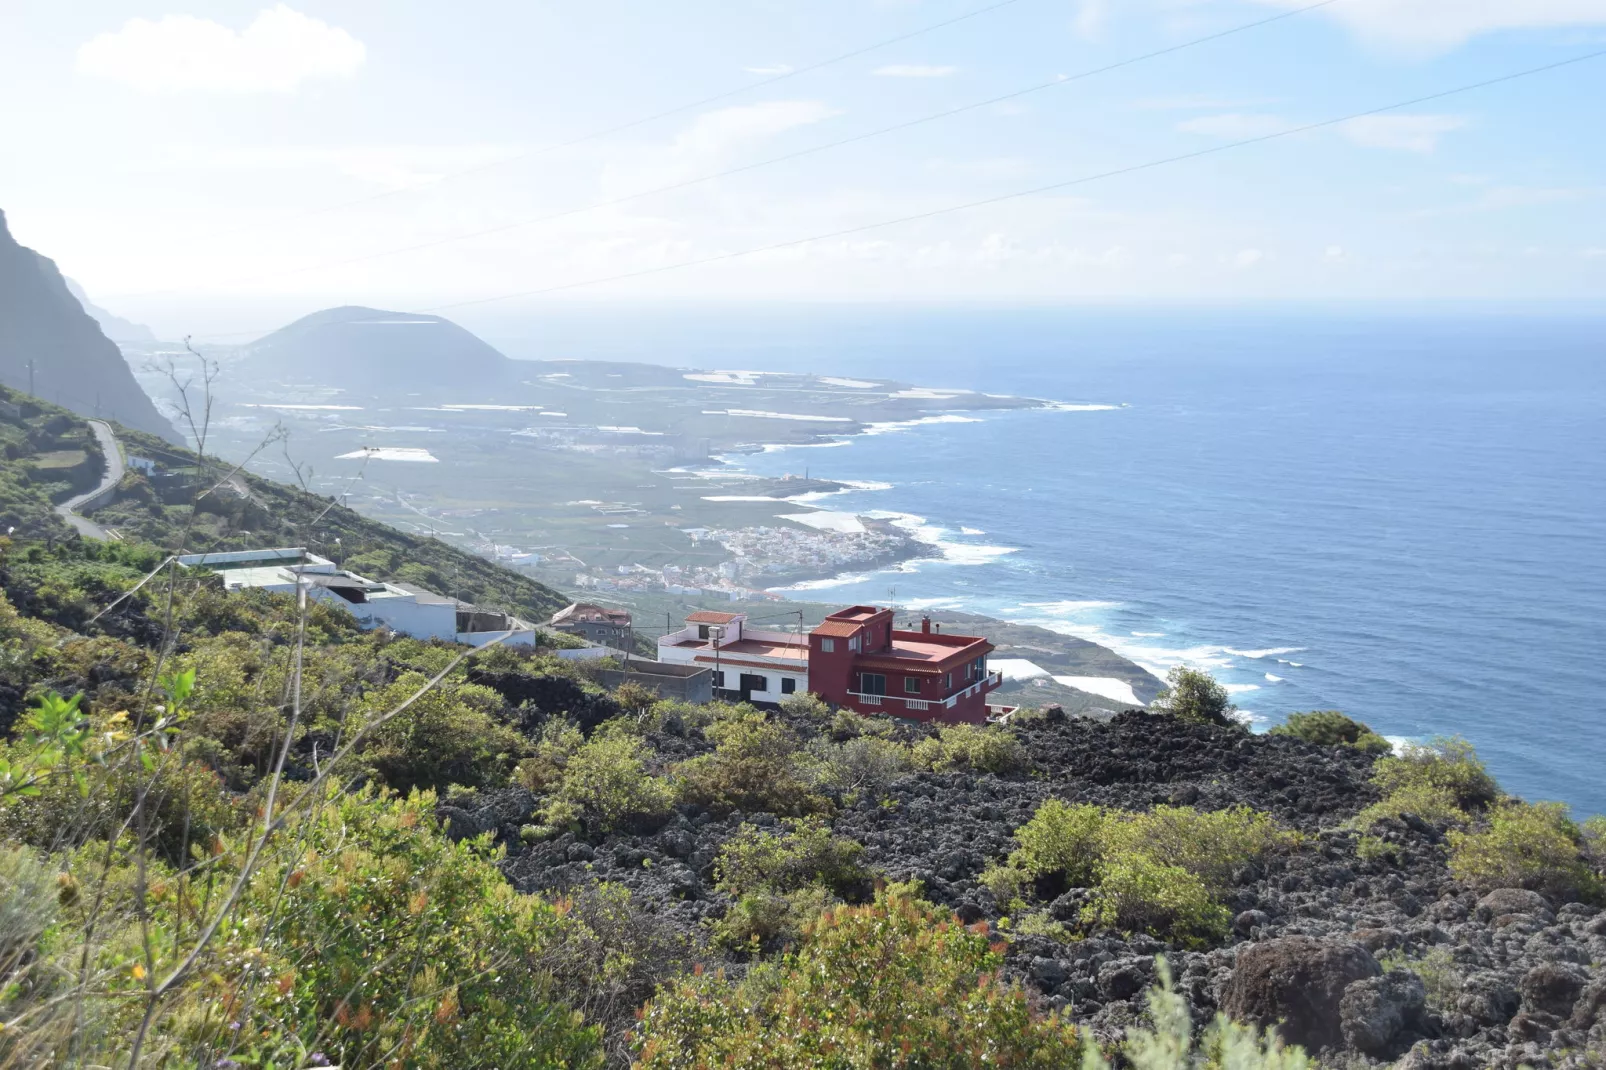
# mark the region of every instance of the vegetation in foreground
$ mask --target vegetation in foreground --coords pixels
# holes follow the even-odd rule
[[[581,669],[544,651],[466,650],[359,631],[342,612],[263,593],[224,595],[214,580],[165,567],[165,546],[54,539],[0,546],[0,715],[7,738],[0,750],[0,1066],[227,1067],[418,1066],[843,1066],[1083,1065],[1301,1067],[1305,1054],[1219,1018],[1196,1027],[1162,969],[1122,1039],[1073,1026],[1075,1004],[1052,1004],[1011,965],[1013,949],[1141,936],[1181,954],[1230,942],[1233,893],[1246,874],[1306,851],[1308,833],[1246,806],[1092,804],[1045,794],[982,876],[1006,914],[963,923],[912,886],[882,880],[842,817],[907,806],[907,785],[1033,785],[1046,759],[1024,745],[1034,726],[924,730],[844,713],[801,695],[777,715],[742,706],[695,707],[604,693]],[[1419,827],[1434,831],[1446,870],[1475,890],[1528,889],[1557,901],[1599,901],[1605,828],[1572,822],[1561,808],[1505,798],[1464,743],[1444,740],[1373,764],[1377,802],[1354,816],[1358,866],[1423,850]],[[459,802],[512,790],[527,791],[535,807],[512,847],[568,842],[588,852],[694,814],[733,826],[709,863],[722,904],[696,929],[669,927],[620,885],[592,883],[520,895],[503,875],[508,841],[452,828]],[[1176,719],[1236,738],[1223,693],[1207,678],[1178,676],[1166,706]],[[569,696],[558,713],[512,704],[481,680],[488,671],[546,682]],[[1366,734],[1320,713],[1290,729],[1298,744],[1367,752]],[[1462,996],[1460,966],[1421,956],[1397,964],[1429,980],[1443,1005]]]

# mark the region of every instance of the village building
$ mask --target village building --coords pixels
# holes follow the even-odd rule
[[[987,696],[1002,685],[1002,674],[987,669],[987,657],[995,647],[985,638],[943,632],[926,617],[918,630],[897,630],[892,609],[856,605],[833,613],[807,635],[748,628],[745,615],[702,610],[687,617],[685,627],[658,640],[660,661],[703,665],[713,670],[716,696],[772,703],[791,693],[812,692],[834,705],[865,713],[880,713],[920,720],[979,723],[1009,710],[988,704]]]
[[[631,614],[625,610],[605,607],[590,603],[572,603],[552,616],[549,623],[553,629],[579,637],[591,643],[623,650],[631,650],[633,638],[633,622]]]
[[[512,645],[535,646],[537,632],[532,624],[502,612],[483,609],[451,597],[439,595],[412,584],[374,581],[338,567],[332,561],[298,547],[183,555],[177,561],[187,568],[208,570],[219,574],[226,590],[260,589],[290,595],[303,588],[310,599],[341,607],[366,627],[384,626],[397,633],[423,639],[439,639],[478,647],[497,640]]]

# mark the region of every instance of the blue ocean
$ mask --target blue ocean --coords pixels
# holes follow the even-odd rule
[[[1066,403],[1053,410],[955,417],[816,446],[732,457],[755,474],[801,473],[880,486],[829,499],[829,509],[896,514],[945,553],[906,570],[842,577],[795,592],[799,598],[961,608],[1093,639],[1160,673],[1181,661],[1212,671],[1260,728],[1298,710],[1341,709],[1396,739],[1458,734],[1472,741],[1506,789],[1532,799],[1565,799],[1582,814],[1606,812],[1606,719],[1598,697],[1606,628],[1606,318],[1564,314],[1396,313],[893,309],[887,308],[652,313],[608,324],[584,314],[552,317],[509,351],[739,369],[804,371],[1043,398]]]

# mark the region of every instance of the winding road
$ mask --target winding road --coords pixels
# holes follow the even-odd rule
[[[120,483],[124,475],[125,467],[117,441],[109,425],[99,420],[88,420],[106,460],[106,470],[100,483],[92,490],[75,496],[56,506],[56,511],[84,537],[105,541],[113,537],[107,530],[84,516],[78,511],[90,503],[99,504],[96,500],[106,494]]]

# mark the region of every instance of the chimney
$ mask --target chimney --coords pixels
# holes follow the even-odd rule
[[[929,616],[922,617],[921,630],[923,634],[931,634],[932,628],[932,622]]]

